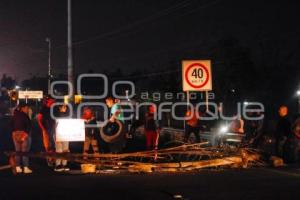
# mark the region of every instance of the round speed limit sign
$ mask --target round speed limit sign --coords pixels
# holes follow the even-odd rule
[[[205,90],[211,90],[211,75],[210,62],[206,61],[199,62],[195,61],[184,61],[183,64],[183,88],[185,91],[189,91],[198,90],[198,91]]]

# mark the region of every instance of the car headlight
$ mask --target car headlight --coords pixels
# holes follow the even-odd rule
[[[225,126],[221,126],[219,130],[220,135],[221,134],[226,134],[224,133],[228,132],[228,126],[227,126],[223,125]]]

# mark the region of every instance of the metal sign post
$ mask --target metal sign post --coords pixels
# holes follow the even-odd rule
[[[190,95],[188,90],[187,93],[187,110],[190,102]],[[184,120],[184,130],[186,130],[186,120]]]
[[[208,91],[205,91],[206,101],[206,112],[208,112],[209,108],[209,99],[208,94],[209,96]]]

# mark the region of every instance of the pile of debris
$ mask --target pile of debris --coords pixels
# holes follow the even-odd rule
[[[30,157],[39,158],[50,159],[54,160],[59,158],[84,165],[95,166],[102,169],[112,169],[123,170],[131,172],[144,172],[148,173],[153,172],[181,172],[197,170],[205,168],[227,167],[242,168],[247,168],[255,166],[266,166],[268,162],[266,156],[261,152],[257,150],[248,148],[225,148],[209,147],[207,142],[202,143],[192,144],[187,145],[185,144],[178,146],[164,149],[129,153],[115,154],[89,154],[87,155],[68,153],[59,154],[55,153],[18,153],[12,152],[6,153],[10,158],[10,164],[13,170],[15,163],[15,155],[25,155]],[[280,158],[271,157],[271,160],[275,166],[281,166],[283,163]]]

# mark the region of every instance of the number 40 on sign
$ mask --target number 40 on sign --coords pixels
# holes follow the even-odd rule
[[[182,70],[183,90],[186,91],[208,91],[212,90],[212,82],[211,65],[211,61],[209,60],[186,60],[182,62]]]

